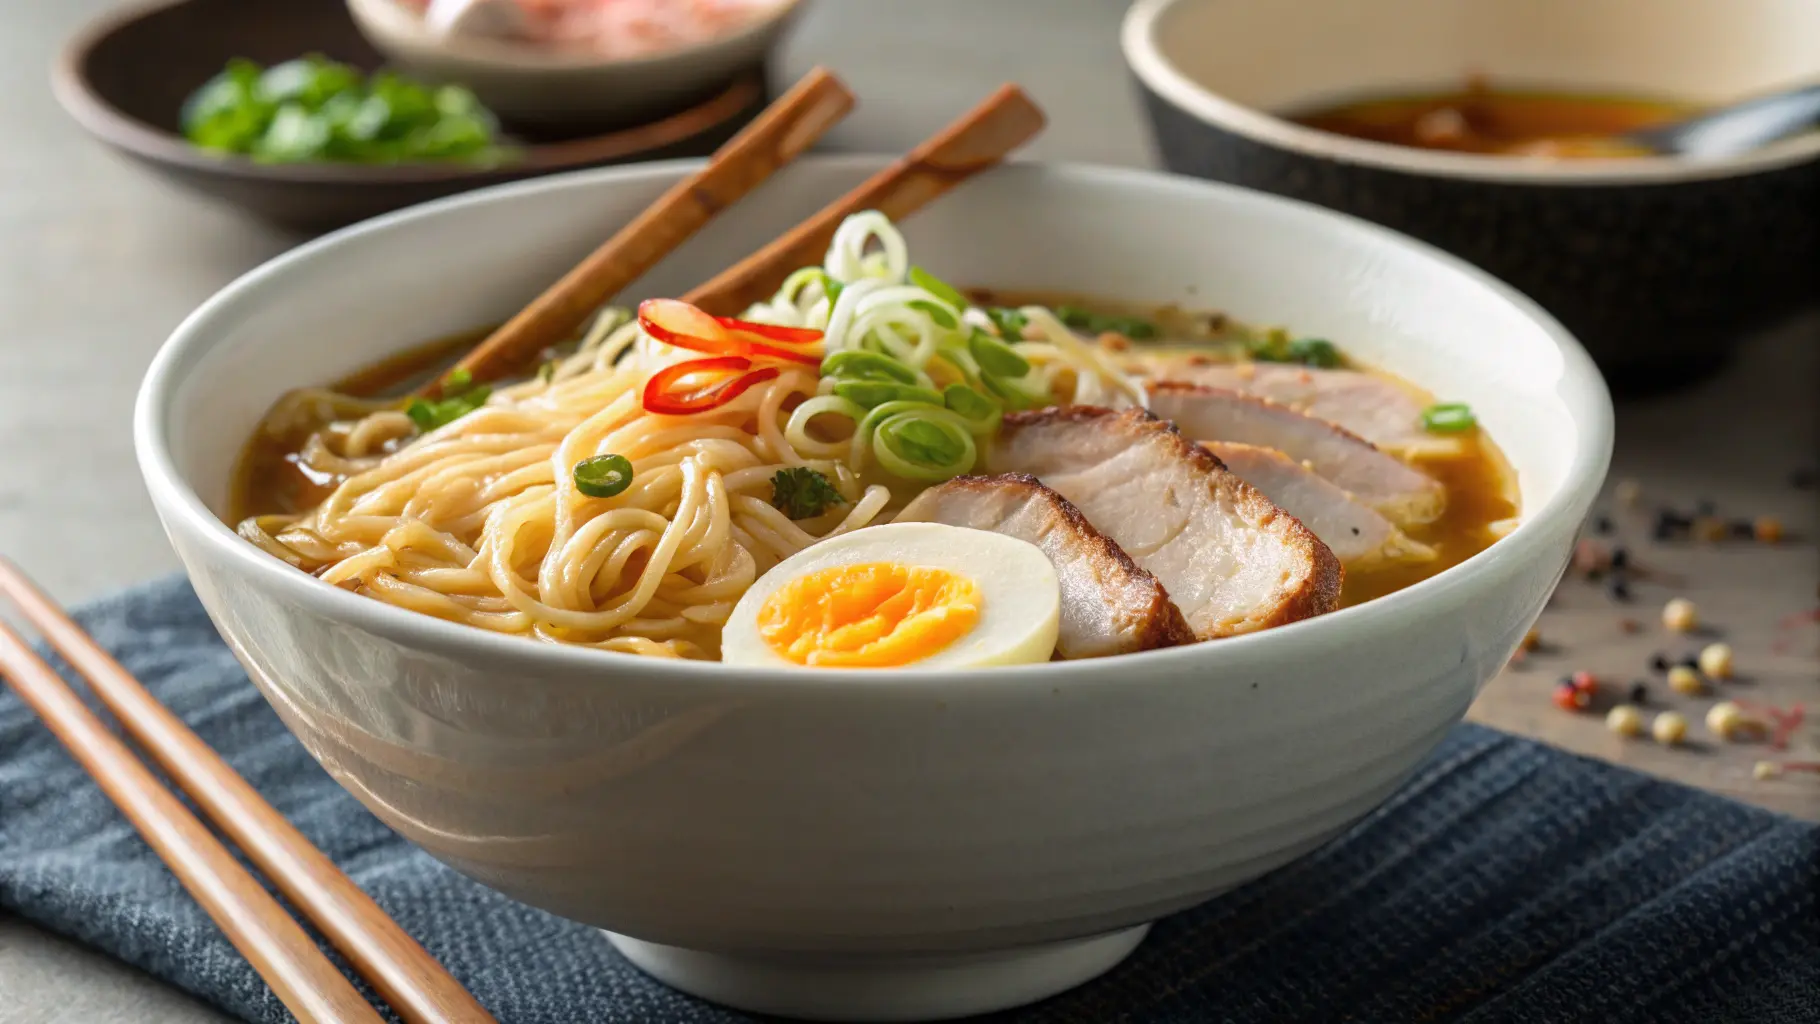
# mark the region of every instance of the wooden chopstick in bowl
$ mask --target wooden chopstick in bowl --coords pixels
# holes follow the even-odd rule
[[[452,370],[465,370],[473,380],[491,380],[523,366],[543,349],[565,339],[606,300],[638,278],[727,207],[739,200],[808,148],[853,108],[854,96],[828,69],[814,68],[718,150],[701,167],[678,182],[586,258],[463,357]],[[440,392],[441,376],[420,387],[419,394],[434,396]]]
[[[631,282],[706,223],[712,215],[745,194],[809,143],[789,148],[780,155],[763,142],[784,131],[776,126],[757,132],[768,118],[799,125],[800,138],[811,140],[829,125],[813,119],[812,108],[792,104],[786,95],[744,132],[716,153],[708,165],[678,182],[659,200],[456,364],[476,380],[491,379],[522,365],[541,348],[560,341],[596,307]],[[993,167],[1043,129],[1047,118],[1022,88],[1008,84],[879,172],[759,250],[684,296],[684,300],[715,314],[733,315],[772,293],[791,271],[820,260],[841,221],[852,213],[875,208],[895,220],[906,217],[983,170]],[[808,99],[839,85],[819,68],[791,91]],[[442,377],[420,388],[419,394],[436,395]]]
[[[10,562],[0,557],[0,589],[43,636],[78,671],[142,749],[247,856],[408,1024],[488,1024],[495,1019],[431,956],[197,736],[152,695]],[[380,1018],[282,908],[185,807],[170,794],[18,634],[0,622],[0,670],[131,821],[301,1021],[378,1022]]]
[[[841,222],[849,215],[867,209],[878,210],[894,221],[906,217],[980,172],[996,165],[1043,129],[1047,118],[1027,93],[1014,84],[1007,84],[882,170],[749,257],[684,295],[684,300],[716,315],[734,315],[774,292],[788,274],[803,266],[819,263]]]

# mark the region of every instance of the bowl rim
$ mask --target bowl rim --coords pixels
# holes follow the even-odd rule
[[[1120,44],[1128,66],[1147,90],[1197,120],[1272,147],[1318,159],[1407,174],[1507,184],[1546,186],[1607,186],[1681,183],[1725,178],[1772,171],[1820,159],[1820,130],[1786,140],[1737,156],[1704,159],[1664,156],[1542,161],[1522,157],[1444,152],[1358,139],[1303,126],[1226,97],[1187,76],[1163,54],[1157,40],[1157,23],[1176,7],[1205,0],[1136,0],[1126,13],[1120,29]]]
[[[1416,627],[1443,612],[1461,593],[1524,570],[1548,554],[1549,535],[1577,527],[1605,478],[1613,443],[1613,409],[1605,382],[1588,354],[1564,327],[1526,296],[1465,261],[1384,227],[1315,205],[1233,186],[1147,170],[1018,161],[987,173],[1053,175],[1095,186],[1187,196],[1221,193],[1230,201],[1266,205],[1283,216],[1321,222],[1321,230],[1351,235],[1368,245],[1409,249],[1455,280],[1512,306],[1554,344],[1562,362],[1554,386],[1575,425],[1576,449],[1554,497],[1524,515],[1516,530],[1474,557],[1394,594],[1307,620],[1218,641],[1097,659],[958,671],[908,669],[882,673],[860,669],[805,672],[786,667],[752,667],[654,658],[584,647],[548,644],[453,623],[331,587],[250,545],[216,515],[176,469],[169,443],[172,398],[190,367],[208,355],[217,321],[231,320],[237,306],[283,287],[291,268],[366,236],[476,206],[508,204],[526,196],[627,183],[666,185],[703,161],[673,160],[528,179],[427,202],[341,229],[279,255],[229,283],[184,319],[155,354],[142,381],[134,409],[134,447],[148,491],[170,534],[206,546],[210,562],[226,562],[290,604],[407,646],[461,659],[462,663],[521,672],[531,667],[555,674],[601,674],[634,666],[647,678],[711,688],[756,685],[792,690],[854,687],[958,692],[957,688],[1079,685],[1152,673],[1271,670],[1302,652],[1352,647],[1362,634]],[[880,169],[894,157],[869,154],[803,157],[812,165],[861,174]],[[1108,674],[1107,664],[1134,670]]]
[[[495,180],[587,166],[681,144],[726,123],[763,100],[765,85],[757,74],[739,75],[724,89],[701,102],[654,121],[567,140],[522,145],[523,159],[492,164],[423,161],[388,164],[348,163],[260,163],[240,154],[219,154],[199,148],[180,135],[158,127],[125,112],[94,88],[86,69],[93,51],[109,38],[145,18],[195,0],[152,0],[111,10],[85,24],[63,46],[51,68],[52,93],[66,113],[95,138],[130,155],[158,165],[179,167],[222,177],[287,184],[327,184],[382,185]]]
[[[607,57],[583,52],[544,48],[508,40],[482,39],[446,40],[428,33],[414,14],[399,7],[395,0],[344,0],[363,35],[380,47],[380,41],[366,23],[369,18],[384,20],[387,24],[378,27],[387,35],[433,51],[441,59],[487,68],[491,72],[530,75],[612,69],[633,72],[695,57],[712,50],[739,46],[779,30],[807,0],[774,0],[771,9],[736,30],[681,46],[628,57]]]

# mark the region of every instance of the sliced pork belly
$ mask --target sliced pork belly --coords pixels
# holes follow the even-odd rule
[[[1231,442],[1203,442],[1227,467],[1277,505],[1298,519],[1332,549],[1347,570],[1397,562],[1433,559],[1434,550],[1409,538],[1385,517],[1276,449]]]
[[[1315,535],[1167,423],[1139,409],[1112,410],[1079,406],[1008,415],[985,461],[992,472],[1029,473],[1068,499],[1099,529],[1162,583],[1199,640],[1244,633],[1320,614],[1337,607],[1341,581],[1340,561]]]
[[[1074,505],[1030,475],[963,476],[924,491],[897,516],[897,522],[932,522],[990,531],[1022,539],[1040,548],[1054,564],[1061,588],[1061,621],[1056,651],[1064,659],[1090,658],[1190,643],[1196,637],[1156,577],[1137,566],[1117,544],[1094,527]]]
[[[1344,429],[1278,404],[1225,389],[1165,382],[1150,385],[1150,409],[1156,416],[1173,421],[1184,434],[1198,441],[1227,441],[1276,448],[1402,527],[1438,518],[1446,503],[1443,485]]]
[[[1230,390],[1273,401],[1310,416],[1331,422],[1390,452],[1413,458],[1458,457],[1465,446],[1459,437],[1429,433],[1422,427],[1423,397],[1387,378],[1355,370],[1314,368],[1272,363],[1251,363],[1194,365],[1183,360],[1156,366],[1154,378]]]

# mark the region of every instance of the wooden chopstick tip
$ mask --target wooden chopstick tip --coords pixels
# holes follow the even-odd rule
[[[987,105],[1005,105],[1010,109],[1018,110],[1024,114],[1027,120],[1033,123],[1035,130],[1040,130],[1047,125],[1046,113],[1030,94],[1015,82],[1007,82],[1002,84],[987,101]]]
[[[845,83],[827,67],[817,66],[797,81],[776,103],[781,107],[801,103],[803,113],[778,142],[780,152],[794,154],[806,150],[833,126],[845,118],[857,104],[857,97]]]

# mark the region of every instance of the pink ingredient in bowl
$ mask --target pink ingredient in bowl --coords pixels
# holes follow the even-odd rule
[[[784,0],[466,0],[455,0],[458,6],[497,6],[517,8],[512,17],[486,20],[492,24],[511,24],[517,27],[511,38],[556,49],[594,53],[609,58],[630,58],[693,45],[735,32],[781,6]],[[421,15],[430,10],[433,0],[397,0],[403,6]]]

